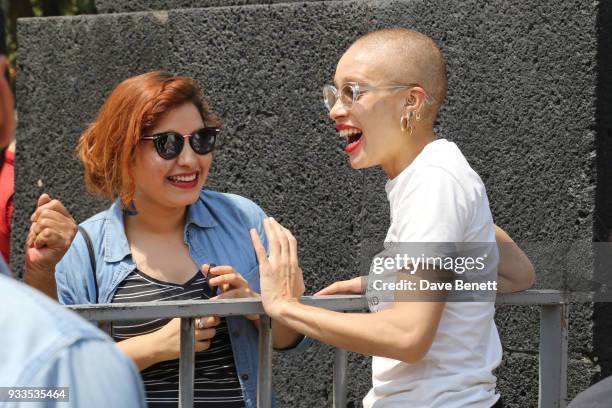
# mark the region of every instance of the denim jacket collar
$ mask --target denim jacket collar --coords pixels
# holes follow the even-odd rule
[[[120,200],[116,200],[107,211],[105,216],[106,228],[106,233],[104,239],[104,260],[107,262],[117,262],[121,261],[127,256],[131,254],[129,244],[125,233],[123,219],[125,215],[121,205]],[[185,227],[186,230],[190,224],[194,224],[202,228],[211,228],[216,226],[217,224],[209,210],[200,197],[194,204],[188,206]]]
[[[217,224],[207,205],[205,205],[202,194],[200,198],[193,204],[188,207],[187,217],[185,225],[186,229],[190,224],[194,224],[200,227],[204,228],[208,228],[215,227]]]

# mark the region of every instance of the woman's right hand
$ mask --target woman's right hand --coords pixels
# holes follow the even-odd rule
[[[77,233],[77,223],[61,202],[45,193],[38,198],[37,208],[31,216],[31,225],[27,240],[25,252],[25,266],[24,281],[52,298],[57,300],[57,291],[55,277],[55,267],[69,249]]]
[[[148,335],[154,348],[155,360],[160,361],[165,361],[179,358],[180,354],[180,332],[181,318],[174,318],[160,329]],[[220,322],[220,318],[215,316],[197,318],[195,322],[195,352],[207,350],[210,346],[210,342],[217,332],[215,328]]]

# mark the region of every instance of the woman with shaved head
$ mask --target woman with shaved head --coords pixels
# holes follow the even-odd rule
[[[513,243],[511,239],[494,225],[484,185],[454,143],[435,137],[434,124],[447,90],[446,65],[443,55],[433,40],[423,34],[405,29],[386,29],[367,34],[353,43],[338,62],[334,84],[324,87],[324,101],[341,137],[346,139],[345,151],[352,167],[357,170],[381,165],[389,179],[385,186],[391,209],[391,221],[385,241],[386,246],[419,243],[423,249],[433,242],[439,256],[452,254],[443,252],[446,247],[463,247],[471,243],[487,243],[483,273],[495,281],[500,254],[494,241]],[[492,371],[501,362],[502,350],[494,319],[494,295],[486,301],[450,301],[448,288],[460,279],[459,265],[429,268],[429,262],[413,262],[392,270],[392,282],[405,284],[400,291],[391,287],[391,301],[379,302],[379,298],[368,296],[371,313],[351,314],[334,312],[300,304],[292,289],[299,282],[296,243],[281,225],[268,218],[264,223],[271,253],[267,257],[255,231],[251,234],[260,265],[262,300],[267,313],[275,320],[311,337],[340,348],[372,355],[373,386],[362,402],[365,407],[457,408],[462,407],[486,408],[502,406]],[[500,281],[507,291],[524,289],[532,284],[533,269],[525,255],[514,245],[501,251],[500,275],[509,275]],[[331,285],[318,294],[362,293],[362,279],[357,278]],[[375,288],[373,282],[376,273],[374,261],[368,284],[368,294]],[[434,290],[420,286],[421,281],[437,282]],[[513,267],[519,276],[509,272]]]

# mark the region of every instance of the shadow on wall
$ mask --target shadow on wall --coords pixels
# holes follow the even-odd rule
[[[594,228],[595,241],[612,243],[612,2],[605,1],[600,3],[600,7],[598,19],[598,73],[596,117],[597,128],[596,143],[597,164],[596,201]],[[593,323],[594,327],[594,355],[601,367],[601,374],[593,381],[612,375],[612,303],[596,303],[594,307]],[[612,271],[604,266],[610,264],[610,260],[597,260],[595,274],[601,282],[612,281]]]

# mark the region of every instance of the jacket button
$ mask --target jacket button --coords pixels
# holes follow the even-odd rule
[[[245,381],[247,381],[249,378],[248,374],[244,374],[240,377]]]
[[[238,331],[233,331],[232,334],[234,337],[238,337],[240,336],[240,332]]]

